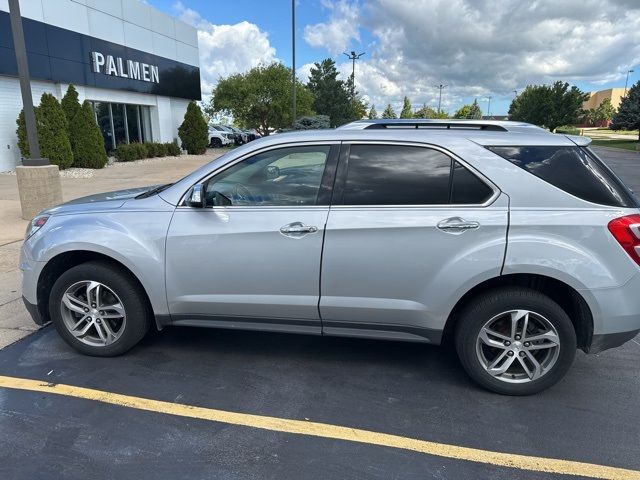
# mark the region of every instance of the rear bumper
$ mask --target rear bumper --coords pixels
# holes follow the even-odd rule
[[[623,285],[614,288],[596,289],[581,292],[590,306],[593,317],[593,335],[589,353],[596,353],[620,346],[633,338],[640,333],[640,272]]]
[[[598,353],[608,349],[615,348],[620,346],[634,338],[640,333],[640,329],[633,331],[608,334],[594,335],[590,346],[589,353]]]

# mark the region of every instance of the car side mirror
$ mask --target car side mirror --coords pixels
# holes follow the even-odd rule
[[[192,187],[188,193],[185,202],[186,205],[193,208],[204,208],[203,184],[197,184]]]

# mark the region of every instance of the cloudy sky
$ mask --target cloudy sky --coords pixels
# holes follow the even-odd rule
[[[485,115],[491,95],[491,114],[506,114],[515,90],[519,91],[527,85],[565,80],[587,91],[624,85],[627,70],[637,67],[630,77],[629,84],[640,80],[640,0],[297,0],[296,65],[300,77],[304,82],[313,63],[328,57],[334,58],[345,78],[351,71],[351,63],[342,52],[353,50],[366,53],[356,64],[356,84],[361,94],[381,112],[389,102],[399,111],[405,94],[416,108],[424,104],[438,106],[438,84],[444,84],[442,107],[451,112],[477,97]],[[146,0],[152,5],[199,28],[200,63],[204,95],[208,94],[219,78],[276,60],[291,66],[291,0],[235,0],[231,2],[206,0]]]

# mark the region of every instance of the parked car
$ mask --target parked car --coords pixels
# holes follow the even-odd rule
[[[151,327],[194,326],[289,332],[440,343],[451,338],[465,371],[479,384],[500,394],[532,394],[553,385],[567,373],[577,348],[592,354],[623,344],[640,332],[640,209],[634,196],[589,147],[590,138],[552,134],[526,123],[489,121],[361,120],[332,131],[309,131],[271,136],[233,150],[173,184],[90,196],[43,211],[30,223],[21,252],[24,303],[38,325],[52,321],[64,341],[87,355],[110,356],[122,354],[137,344]]]
[[[247,133],[233,126],[229,125],[225,127],[230,130],[235,136],[236,145],[241,145],[249,142]]]
[[[209,127],[209,135],[210,141],[209,146],[214,148],[218,148],[229,145],[234,141],[232,136],[229,132],[212,127]]]
[[[262,137],[263,136],[259,134],[256,129],[249,129],[244,131],[247,135],[248,141],[252,141]]]
[[[211,127],[223,133],[226,133],[229,139],[234,142],[238,146],[246,143],[246,139],[242,133],[243,132],[237,131],[232,127],[225,125],[214,125]]]

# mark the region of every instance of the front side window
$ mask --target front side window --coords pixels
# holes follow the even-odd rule
[[[204,188],[207,207],[222,205],[235,206],[303,206],[316,205],[325,167],[330,150],[330,146],[307,146],[303,147],[291,147],[267,151],[246,159],[216,175],[207,181]]]
[[[481,204],[487,201],[493,193],[492,189],[465,167],[444,153],[431,148],[394,145],[351,145],[347,175],[342,204],[349,205],[435,205],[458,204]]]
[[[511,162],[526,171],[564,191],[586,201],[609,206],[628,207],[636,207],[637,203],[633,196],[617,177],[594,156],[586,150],[579,147],[557,146],[493,146],[486,148]]]

